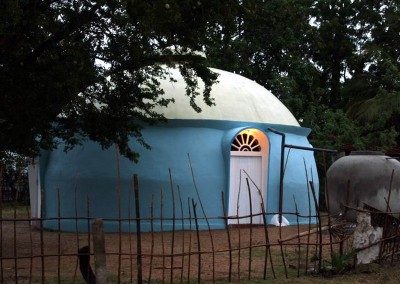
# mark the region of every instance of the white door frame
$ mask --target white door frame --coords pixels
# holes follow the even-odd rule
[[[238,182],[233,180],[239,178],[238,173],[232,173],[232,157],[261,157],[261,185],[257,185],[257,186],[261,192],[262,203],[264,204],[264,209],[266,210],[267,185],[268,165],[269,143],[267,136],[261,131],[256,129],[248,129],[239,133],[234,139],[239,135],[247,132],[254,136],[258,141],[261,147],[261,151],[230,151],[230,172],[229,191],[228,214],[230,216],[237,216],[238,213],[237,204],[239,192],[239,189],[235,190],[231,188],[233,184]],[[228,219],[228,224],[234,225],[235,224],[241,224],[241,222],[235,219]],[[253,217],[253,224],[256,224],[262,222],[262,218]],[[252,194],[256,194],[260,196],[259,190],[253,190]],[[259,209],[255,211],[255,206],[256,205],[252,204],[253,208],[253,213],[261,210]],[[240,219],[245,223],[249,223],[249,219]],[[245,190],[247,195],[247,186],[240,191]],[[250,186],[252,188],[252,182],[253,181],[249,180]],[[250,178],[251,180],[251,173],[248,173]],[[241,176],[242,179],[246,177]],[[253,189],[255,189],[254,185]],[[248,201],[248,197],[246,200]]]

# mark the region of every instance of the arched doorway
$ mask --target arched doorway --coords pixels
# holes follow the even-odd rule
[[[255,214],[262,213],[262,204],[266,204],[266,184],[268,161],[269,145],[268,140],[264,133],[256,129],[246,129],[238,134],[233,140],[231,145],[230,166],[230,172],[229,211],[229,216],[247,216],[251,214]],[[236,224],[262,224],[263,220],[261,215],[253,217],[251,221],[250,217],[237,219],[229,219],[228,223],[233,225]]]

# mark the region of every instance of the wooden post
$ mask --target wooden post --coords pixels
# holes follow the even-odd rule
[[[106,262],[105,245],[103,220],[98,218],[99,219],[95,219],[92,225],[93,238],[94,256],[95,264],[95,268],[96,284],[107,284]]]
[[[137,243],[137,271],[138,269],[137,276],[137,284],[141,284],[143,280],[142,277],[142,250],[141,231],[141,227],[140,210],[139,203],[140,205],[139,198],[139,194],[138,177],[136,173],[134,176],[134,187],[135,199],[136,219]]]

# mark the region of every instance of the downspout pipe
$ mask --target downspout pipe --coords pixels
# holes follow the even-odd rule
[[[268,130],[282,137],[281,142],[281,151],[280,170],[280,175],[279,194],[279,224],[283,223],[282,222],[283,201],[283,190],[284,170],[284,158],[286,141],[286,137],[285,133],[279,131],[272,128],[268,128]]]

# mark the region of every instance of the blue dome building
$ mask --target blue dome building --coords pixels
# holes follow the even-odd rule
[[[179,230],[182,218],[193,217],[192,198],[199,206],[200,200],[204,211],[197,205],[197,217],[207,216],[211,229],[220,229],[226,227],[223,218],[214,218],[224,216],[222,196],[224,192],[225,207],[229,216],[245,216],[250,214],[250,198],[253,213],[262,213],[262,205],[267,213],[277,213],[280,209],[284,212],[295,212],[295,198],[300,214],[309,214],[308,188],[304,166],[304,160],[308,169],[313,169],[308,174],[318,189],[318,177],[313,152],[293,148],[281,153],[283,135],[287,144],[305,147],[312,147],[307,139],[311,129],[301,127],[289,110],[270,92],[258,84],[239,75],[216,69],[211,69],[219,75],[218,82],[213,86],[211,94],[217,105],[210,107],[205,105],[199,96],[196,103],[203,109],[199,114],[191,108],[185,92],[186,85],[178,70],[170,69],[176,82],[165,80],[160,82],[167,98],[174,98],[175,102],[166,107],[160,107],[157,111],[164,114],[169,122],[145,127],[141,132],[145,140],[151,147],[149,151],[132,139],[130,146],[141,155],[137,164],[119,156],[118,168],[116,149],[103,150],[97,143],[89,141],[66,153],[61,149],[42,153],[37,165],[30,167],[32,215],[38,218],[42,212],[44,228],[58,230],[58,220],[48,218],[67,217],[85,217],[104,218],[106,231],[119,231],[119,213],[122,219],[122,231],[135,230],[135,222],[123,219],[135,217],[135,206],[132,187],[132,174],[138,174],[139,186],[141,223],[142,231],[157,230],[172,230],[173,222],[170,218],[174,215],[178,220],[176,225]],[[228,224],[260,224],[264,221],[260,215],[252,218],[230,219]],[[62,231],[75,231],[75,219],[62,219],[60,225]],[[79,219],[78,228],[82,231],[87,230],[87,222]],[[207,229],[206,219],[199,219],[200,229]],[[285,168],[281,187],[281,163],[283,155]],[[291,222],[296,222],[296,215],[284,215]],[[190,227],[187,219],[183,224],[184,229]],[[171,188],[170,171],[172,176],[173,192]],[[250,190],[249,194],[246,178],[248,178]],[[305,223],[309,220],[304,218],[299,221]],[[267,215],[268,223],[273,215]],[[312,205],[312,213],[316,212]],[[90,205],[88,210],[87,199]],[[164,218],[161,223],[160,216]]]

